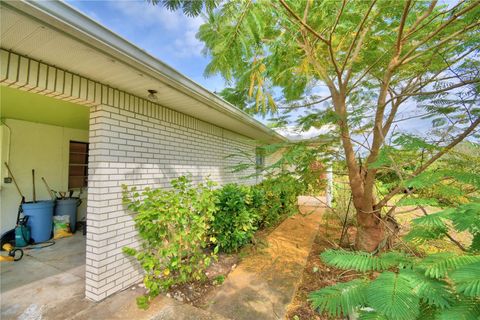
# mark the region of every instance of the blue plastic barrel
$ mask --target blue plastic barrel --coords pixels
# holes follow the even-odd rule
[[[81,204],[81,200],[78,198],[71,197],[73,198],[58,199],[56,203],[55,211],[54,215],[57,216],[68,215],[70,218],[70,228],[72,233],[76,231],[77,209],[77,207]]]
[[[53,215],[55,202],[52,200],[47,201],[28,202],[22,204],[22,208],[25,216],[29,216],[27,224],[29,226],[31,234],[31,238],[34,243],[38,243],[46,241],[50,239],[52,235]]]

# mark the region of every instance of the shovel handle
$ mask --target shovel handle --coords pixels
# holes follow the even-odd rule
[[[13,181],[16,188],[22,199],[22,203],[25,202],[25,198],[20,189],[13,174],[10,169],[9,165],[6,163],[8,162],[4,162],[5,165],[12,180]]]

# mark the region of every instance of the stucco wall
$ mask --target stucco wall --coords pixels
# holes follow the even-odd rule
[[[48,192],[41,179],[42,176],[46,178],[51,188],[55,190],[68,190],[69,140],[88,142],[88,130],[74,129],[25,121],[10,119],[2,119],[3,123],[1,127],[2,136],[1,167],[1,233],[15,227],[18,207],[21,199],[13,183],[5,183],[3,178],[7,176],[7,171],[3,162],[8,162],[19,186],[27,201],[32,201],[32,168],[36,173],[36,194],[37,200],[45,200],[50,198]],[[86,200],[79,209],[78,219],[80,220],[85,217],[86,209]],[[86,191],[82,196],[86,198]]]
[[[91,109],[90,121],[89,196],[88,194],[87,231],[86,297],[98,301],[141,280],[142,273],[136,262],[122,253],[123,246],[137,247],[138,242],[131,213],[127,212],[122,204],[121,185],[137,186],[140,190],[146,186],[167,187],[171,179],[181,175],[190,174],[195,182],[201,181],[208,176],[221,184],[232,182],[250,184],[255,183],[255,178],[245,179],[240,178],[254,173],[254,168],[247,172],[232,173],[230,167],[241,162],[249,161],[255,164],[255,141],[199,120],[171,110],[154,105],[141,108],[137,106],[126,106],[122,108],[101,105]]]

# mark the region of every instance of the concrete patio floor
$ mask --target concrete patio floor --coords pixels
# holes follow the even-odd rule
[[[145,292],[139,285],[118,293],[98,303],[85,299],[85,238],[80,230],[72,237],[57,240],[53,246],[36,250],[26,250],[23,259],[17,262],[8,262],[0,264],[0,292],[1,308],[0,319],[39,320],[82,319],[86,320],[95,319],[101,320],[108,319],[161,319],[165,318],[183,320],[192,319],[222,319],[194,307],[163,296],[159,297],[152,302],[150,308],[146,311],[138,309],[136,302],[136,298]]]
[[[71,299],[75,297],[83,297],[85,285],[85,238],[80,230],[72,237],[57,240],[53,246],[40,249],[26,250],[23,259],[17,262],[2,263],[0,267],[1,319],[36,319],[31,317],[35,314],[40,314],[49,307],[61,301]]]

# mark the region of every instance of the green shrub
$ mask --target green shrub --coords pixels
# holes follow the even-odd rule
[[[304,184],[291,175],[287,175],[283,175],[277,178],[276,185],[280,187],[280,197],[282,205],[283,214],[290,215],[297,213],[298,208],[297,197],[307,190]]]
[[[297,197],[305,191],[305,187],[306,186],[290,175],[285,174],[274,178],[266,179],[253,188],[263,190],[264,198],[264,204],[265,208],[259,210],[259,226],[264,227],[268,227],[276,225],[281,220],[288,216],[296,213],[298,209],[297,202]]]
[[[262,228],[269,227],[277,224],[277,222],[281,219],[283,212],[282,207],[281,190],[281,186],[278,185],[276,179],[267,179],[262,182],[255,187],[255,189],[263,190],[264,198],[264,204],[262,208],[259,213],[258,225]]]
[[[252,240],[256,227],[257,216],[252,207],[252,197],[250,187],[233,184],[228,184],[217,191],[217,209],[214,220],[211,225],[210,232],[217,242],[220,249],[226,252],[238,251],[238,249]]]
[[[123,196],[128,209],[136,213],[134,217],[135,225],[141,239],[141,244],[139,248],[124,248],[125,253],[136,257],[145,271],[144,284],[148,290],[148,294],[137,299],[139,306],[144,308],[148,307],[149,300],[173,285],[193,280],[199,280],[205,277],[204,271],[216,257],[217,248],[211,253],[206,253],[204,249],[212,242],[206,233],[213,218],[216,207],[215,193],[212,189],[214,184],[210,181],[193,186],[191,182],[185,176],[171,181],[172,190],[146,188],[141,194],[134,188],[128,189],[125,185]]]

